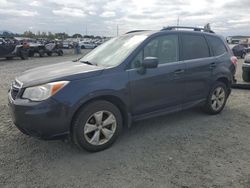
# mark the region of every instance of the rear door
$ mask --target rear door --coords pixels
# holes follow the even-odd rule
[[[137,115],[159,110],[162,109],[180,109],[183,96],[183,92],[180,92],[184,86],[183,77],[184,65],[179,60],[179,51],[178,34],[168,34],[170,35],[159,36],[155,38],[150,41],[146,45],[137,55],[132,62],[131,67],[128,71],[129,77],[131,108],[133,115]],[[159,64],[157,68],[147,69],[145,73],[142,74],[139,72],[141,63],[145,57],[157,57],[159,60]]]
[[[205,38],[202,34],[182,33],[181,36],[181,60],[183,60],[186,66],[185,75],[185,89],[182,91],[186,94],[183,102],[187,105],[190,103],[197,102],[200,100],[205,99],[208,93],[210,86],[211,79],[212,73],[212,69],[216,66],[216,62],[215,58],[211,57],[211,51]]]

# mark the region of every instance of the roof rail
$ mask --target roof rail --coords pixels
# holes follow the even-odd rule
[[[216,33],[214,31],[204,28],[192,27],[178,26],[167,26],[169,27],[164,27],[161,31],[169,30],[182,29],[189,29],[195,31],[200,31],[212,33]]]
[[[137,32],[150,31],[148,30],[134,30],[130,31],[124,34],[136,33]]]

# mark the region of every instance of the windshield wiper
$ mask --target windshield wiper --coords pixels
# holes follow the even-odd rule
[[[94,64],[88,61],[79,61],[82,63],[90,65],[95,65],[96,67],[96,64]]]

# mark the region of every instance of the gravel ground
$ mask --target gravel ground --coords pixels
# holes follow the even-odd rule
[[[13,124],[8,113],[7,98],[7,91],[12,80],[25,69],[77,58],[69,55],[62,57],[33,58],[27,61],[15,60],[8,61],[0,60],[0,187],[19,187],[23,188],[36,187],[99,187],[103,188],[120,187],[141,187],[146,188],[157,187],[168,188],[176,187],[187,188],[200,187],[226,188],[230,187],[239,188],[250,188],[250,180],[250,91],[244,90],[233,90],[223,113],[216,116],[209,116],[195,109],[134,123],[131,129],[125,131],[118,141],[109,149],[96,153],[91,153],[80,151],[67,142],[57,141],[44,141],[26,136],[19,132]]]

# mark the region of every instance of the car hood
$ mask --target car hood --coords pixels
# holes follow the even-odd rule
[[[104,68],[96,66],[84,64],[85,63],[75,62],[70,61],[68,62],[58,63],[56,64],[45,66],[40,67],[28,70],[24,72],[20,76],[16,78],[19,81],[23,84],[22,87],[26,87],[56,81],[61,81],[63,80],[70,81],[78,79],[81,79],[101,74]]]

